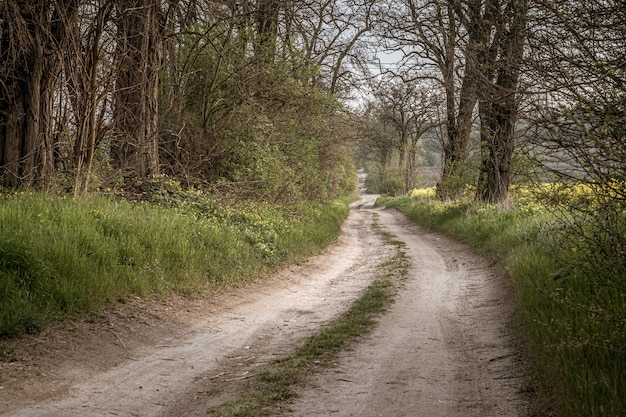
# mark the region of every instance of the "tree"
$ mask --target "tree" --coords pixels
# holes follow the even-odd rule
[[[601,285],[612,285],[624,291],[623,278],[626,274],[624,234],[626,227],[624,216],[626,209],[626,73],[625,69],[626,51],[624,47],[626,12],[623,2],[612,0],[591,0],[584,2],[544,1],[538,1],[536,13],[542,17],[529,37],[531,59],[526,64],[533,82],[530,86],[534,94],[526,121],[534,130],[534,155],[544,176],[560,185],[548,201],[569,215],[562,218],[567,235],[565,255],[578,245],[574,262],[593,268],[589,275],[600,281],[605,280]],[[587,193],[571,192],[580,182],[586,185]],[[602,260],[594,259],[602,253]]]
[[[528,2],[524,0],[406,0],[402,9],[392,1],[382,15],[392,15],[383,36],[391,42],[390,47],[403,52],[409,68],[402,71],[402,79],[435,79],[445,93],[446,139],[443,144],[443,168],[437,191],[439,198],[455,198],[476,176],[469,165],[470,143],[476,106],[480,99],[480,111],[482,154],[477,197],[493,202],[506,198],[511,169],[515,119],[517,104],[516,93],[524,47]]]
[[[118,1],[116,5],[116,21],[118,29],[117,44],[117,56],[118,64],[116,77],[114,118],[115,122],[114,136],[111,146],[111,155],[114,165],[126,174],[136,175],[140,178],[159,173],[158,130],[158,99],[159,73],[163,50],[163,30],[167,13],[163,13],[160,2],[156,0],[133,0],[131,1]]]
[[[526,40],[526,29],[528,9],[528,0],[510,0],[501,4],[497,1],[486,5],[493,10],[491,15],[493,36],[488,54],[489,58],[484,64],[481,73],[484,81],[481,85],[479,110],[481,125],[481,164],[476,198],[486,202],[495,203],[506,200],[513,167],[513,153],[515,145],[515,126],[517,119],[518,97],[518,85]]]
[[[342,97],[349,95],[355,84],[360,83],[355,78],[354,68],[358,68],[362,63],[362,54],[366,44],[365,35],[372,31],[372,9],[377,2],[370,0],[359,2],[350,2],[335,0],[299,0],[288,2],[290,7],[285,7],[287,21],[285,37],[291,47],[301,48],[304,60],[321,69],[314,81],[319,85],[323,86],[329,93]]]
[[[469,2],[467,10],[462,7],[463,2],[456,0],[407,0],[403,2],[404,8],[398,8],[395,2],[390,2],[386,9],[379,12],[387,23],[383,36],[391,43],[389,47],[404,52],[406,62],[409,68],[401,75],[404,80],[417,78],[435,80],[445,92],[445,125],[446,139],[443,144],[443,163],[441,177],[437,187],[437,192],[440,198],[454,198],[472,180],[466,174],[470,137],[477,100],[477,90],[480,79],[479,66],[484,57],[481,53],[484,43],[482,39],[485,35],[480,2]]]
[[[259,62],[264,64],[273,62],[276,56],[279,28],[279,14],[282,1],[278,0],[257,0],[256,11],[255,10],[256,20],[255,57]]]
[[[65,22],[73,20],[72,16],[76,13],[78,4],[76,0],[55,1],[43,0],[32,0],[24,2],[13,0],[5,0],[0,5],[0,112],[0,173],[3,185],[10,187],[26,187],[49,180],[54,171],[55,157],[52,139],[52,115],[55,87],[62,68],[63,55],[68,39],[68,34]]]
[[[239,194],[271,201],[290,201],[295,198],[318,198],[334,191],[337,172],[343,163],[337,150],[343,147],[329,127],[342,124],[336,100],[326,90],[328,84],[319,80],[321,70],[309,60],[303,51],[296,23],[303,12],[297,9],[292,2],[227,1],[223,2],[196,2],[196,18],[184,24],[184,19],[175,24],[176,55],[168,53],[168,71],[163,73],[161,135],[162,169],[169,174],[181,173],[215,183],[223,190],[238,190]],[[172,99],[173,83],[182,97],[177,107]]]
[[[376,107],[378,112],[377,117],[382,124],[391,128],[395,133],[394,145],[398,153],[398,169],[403,172],[404,182],[403,186],[405,193],[416,187],[415,179],[417,172],[417,159],[421,141],[424,135],[441,124],[438,118],[439,98],[430,83],[425,82],[401,83],[389,81],[382,83],[375,93],[377,101]]]
[[[106,102],[112,88],[112,80],[111,67],[104,65],[101,61],[107,49],[112,49],[110,45],[102,41],[113,7],[112,1],[105,1],[94,4],[86,4],[83,8],[84,14],[74,16],[74,20],[63,22],[71,33],[65,60],[65,70],[69,100],[72,105],[72,113],[76,123],[76,129],[72,155],[75,172],[75,197],[83,196],[88,191],[97,144],[102,141],[104,134],[108,129],[105,124],[107,109]]]
[[[526,84],[531,94],[527,99],[528,112],[523,115],[531,136],[531,154],[537,163],[538,179],[543,182],[543,202],[555,214],[549,237],[554,243],[553,255],[558,272],[554,276],[555,290],[546,292],[546,301],[553,303],[558,309],[569,309],[566,320],[560,321],[558,347],[573,358],[580,358],[580,375],[597,385],[592,396],[581,396],[580,391],[572,389],[569,393],[557,384],[546,396],[558,397],[563,409],[571,414],[588,415],[617,415],[621,412],[623,395],[624,378],[626,334],[625,308],[626,280],[626,102],[626,4],[620,0],[588,0],[584,1],[538,0],[532,11],[535,19],[528,35],[529,47]],[[587,365],[587,358],[607,358],[592,366]],[[550,351],[552,346],[539,346]]]
[[[381,120],[380,115],[379,103],[374,100],[368,103],[363,114],[358,116],[357,129],[357,133],[359,138],[360,154],[359,156],[361,164],[368,169],[367,184],[371,192],[390,194],[395,194],[402,191],[402,185],[395,179],[391,169],[393,155],[396,151],[397,138],[397,134],[391,126]]]
[[[206,0],[34,0],[23,2],[8,0],[0,3],[0,173],[2,184],[10,187],[44,185],[44,180],[73,189],[77,197],[103,182],[109,187],[123,177],[127,186],[140,186],[144,179],[161,172],[193,182],[235,184],[249,195],[274,201],[302,197],[308,189],[315,199],[330,195],[336,187],[341,166],[346,166],[345,147],[338,138],[346,123],[332,92],[343,95],[351,81],[347,66],[357,60],[352,51],[368,28],[368,8],[373,3],[307,0],[288,2],[281,0],[212,1]]]
[[[533,81],[528,88],[535,94],[526,120],[538,129],[534,144],[545,159],[544,167],[557,175],[562,181],[575,179],[606,185],[606,192],[623,197],[623,189],[619,184],[626,180],[626,145],[623,122],[626,114],[626,74],[623,64],[626,60],[626,52],[623,47],[626,30],[622,24],[626,16],[626,8],[622,2],[613,0],[606,1],[592,0],[582,3],[543,0],[538,2],[538,12],[542,17],[529,37],[531,55],[527,63],[529,75]]]

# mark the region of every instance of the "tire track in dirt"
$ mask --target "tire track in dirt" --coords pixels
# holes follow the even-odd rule
[[[371,229],[373,219],[406,244],[405,251],[413,263],[407,280],[403,284],[392,307],[383,315],[374,330],[337,358],[336,366],[323,370],[289,407],[291,416],[373,416],[478,417],[523,415],[525,400],[519,393],[522,380],[514,374],[517,354],[508,328],[511,302],[503,278],[465,246],[408,222],[402,214],[373,207],[374,196],[364,195],[364,200],[354,205],[337,244],[305,264],[284,271],[271,278],[218,295],[160,306],[150,303],[117,307],[114,322],[109,315],[105,323],[67,329],[55,327],[53,337],[35,336],[13,345],[25,357],[49,358],[15,366],[23,370],[11,373],[11,364],[0,366],[0,416],[181,416],[206,415],[208,408],[237,397],[251,382],[254,372],[275,358],[287,355],[328,321],[345,312],[376,277],[377,266],[396,249],[385,245]]]
[[[465,245],[411,223],[401,213],[380,209],[378,222],[407,246],[404,250],[412,264],[408,278],[401,288],[394,304],[380,320],[376,328],[352,349],[341,354],[335,366],[316,376],[308,387],[300,390],[298,398],[284,415],[295,417],[330,416],[459,417],[524,416],[528,405],[522,391],[524,380],[519,376],[518,355],[513,337],[508,327],[512,318],[512,299],[503,274],[491,268],[485,260],[477,256]]]
[[[205,305],[202,300],[196,300],[195,316],[163,324],[161,333],[150,337],[149,343],[141,343],[141,332],[112,330],[104,325],[95,327],[97,335],[107,335],[107,329],[117,337],[109,336],[100,343],[94,336],[76,337],[76,331],[69,332],[57,327],[53,338],[35,337],[26,347],[32,350],[30,357],[43,353],[54,359],[39,365],[25,366],[19,377],[11,377],[10,366],[0,367],[0,416],[49,417],[121,415],[126,416],[205,415],[208,407],[237,395],[240,387],[237,383],[274,358],[292,351],[325,322],[342,314],[373,280],[378,263],[393,251],[371,232],[372,214],[357,210],[351,212],[343,227],[339,241],[321,255],[300,266],[283,271],[273,277],[224,295],[221,300],[223,306]],[[71,360],[63,360],[63,350],[71,354]],[[114,349],[116,358],[106,358]],[[187,309],[187,305],[179,304],[178,309]],[[127,314],[129,322],[133,320],[133,314]],[[17,341],[16,349],[25,348]],[[65,336],[74,343],[64,343]],[[120,342],[126,351],[120,351]],[[137,329],[129,324],[127,329]]]

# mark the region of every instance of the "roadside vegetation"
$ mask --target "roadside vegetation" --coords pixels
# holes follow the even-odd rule
[[[404,243],[396,239],[394,235],[381,228],[375,222],[373,229],[386,243],[396,248],[394,253],[378,265],[376,278],[360,298],[355,301],[347,312],[324,326],[315,334],[308,338],[303,345],[290,355],[275,361],[257,373],[254,388],[236,399],[209,410],[210,415],[217,417],[249,417],[274,415],[274,411],[296,395],[293,389],[296,385],[305,381],[306,377],[327,365],[349,344],[372,329],[378,315],[383,312],[393,301],[396,290],[400,282],[405,279],[408,269],[408,259],[402,250]]]
[[[540,186],[513,188],[511,198],[506,205],[491,205],[470,200],[451,202],[444,202],[434,199],[434,189],[413,191],[414,197],[379,199],[378,204],[400,209],[413,220],[449,234],[472,245],[492,260],[505,266],[515,284],[517,301],[521,319],[520,338],[524,342],[543,409],[538,415],[581,416],[597,417],[626,415],[626,310],[624,239],[626,231],[623,208],[619,216],[618,205],[597,205],[599,194],[588,185],[574,184],[544,184]],[[588,209],[593,204],[596,208],[596,217],[583,216],[574,209],[584,205]]]
[[[324,203],[305,203],[279,207],[263,203],[219,199],[195,189],[183,190],[176,181],[160,178],[147,185],[143,201],[132,202],[112,195],[104,196],[91,195],[79,200],[34,192],[0,193],[0,337],[8,337],[37,331],[51,321],[101,308],[106,302],[125,302],[129,295],[155,293],[166,295],[173,291],[185,294],[193,294],[212,284],[230,284],[262,275],[273,269],[315,253],[335,240],[348,210],[349,198],[337,199]]]
[[[276,0],[217,1],[93,0],[45,2],[2,0],[0,10],[0,338],[38,330],[45,323],[138,293],[178,291],[191,294],[209,283],[235,282],[314,252],[334,238],[347,207],[335,199],[353,191],[356,160],[368,173],[368,190],[398,197],[421,185],[434,187],[414,197],[384,202],[407,211],[412,217],[467,241],[508,268],[515,281],[529,347],[545,399],[563,416],[623,416],[626,412],[626,299],[626,130],[626,24],[626,2],[614,0],[572,2],[545,0],[408,0],[287,2]],[[520,179],[560,185],[538,186],[532,194],[512,186]]]

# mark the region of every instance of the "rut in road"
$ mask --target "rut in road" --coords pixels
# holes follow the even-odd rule
[[[463,245],[409,223],[401,214],[373,207],[374,196],[364,194],[364,199],[353,206],[338,242],[321,255],[266,280],[214,297],[185,301],[166,311],[149,304],[128,312],[132,305],[119,306],[115,319],[76,328],[56,328],[52,334],[34,336],[15,346],[36,359],[31,363],[0,366],[0,416],[181,416],[206,415],[208,408],[238,396],[243,383],[252,383],[250,375],[276,358],[287,355],[324,324],[346,311],[375,278],[379,264],[396,251],[371,231],[374,220],[407,244],[405,250],[413,263],[409,278],[402,286],[394,304],[371,333],[340,355],[336,365],[317,375],[310,387],[300,387],[300,398],[288,406],[293,416],[514,416],[523,414],[524,400],[518,391],[522,381],[514,374],[517,355],[507,325],[511,315],[509,298],[502,278]]]
[[[411,223],[401,214],[395,211],[377,210],[380,224],[406,244],[405,252],[413,265],[394,305],[380,320],[374,331],[352,349],[340,355],[336,365],[314,378],[308,388],[302,389],[286,416],[357,416],[457,417],[527,416],[528,400],[521,392],[525,382],[519,374],[519,353],[515,348],[514,339],[508,327],[512,318],[511,295],[502,273],[494,271],[485,260],[477,256],[464,245]]]
[[[392,252],[371,229],[372,220],[369,213],[354,210],[345,222],[339,240],[321,255],[304,264],[281,272],[275,276],[220,295],[217,306],[209,294],[205,299],[185,301],[177,305],[169,323],[154,320],[149,310],[155,306],[148,305],[143,311],[115,311],[115,319],[67,330],[60,326],[41,335],[26,338],[14,348],[32,358],[32,363],[0,364],[0,416],[41,416],[51,417],[120,415],[125,416],[205,415],[208,407],[238,394],[235,382],[252,375],[255,370],[278,356],[292,351],[323,324],[345,312],[375,278],[376,266]],[[184,315],[187,310],[195,311],[194,315]],[[153,334],[158,324],[160,334]],[[121,310],[133,307],[122,305]],[[179,312],[187,321],[179,319]],[[149,338],[143,334],[152,331]],[[164,313],[162,307],[156,315]]]

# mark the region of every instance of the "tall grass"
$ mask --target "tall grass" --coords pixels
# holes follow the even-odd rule
[[[515,284],[517,304],[523,324],[520,328],[521,339],[526,341],[526,349],[546,413],[560,416],[613,417],[626,416],[626,290],[626,277],[618,270],[610,271],[602,266],[607,262],[601,250],[585,254],[584,258],[564,249],[573,236],[561,233],[555,213],[544,208],[535,199],[526,197],[517,201],[514,207],[508,209],[468,202],[446,203],[420,198],[384,199],[378,203],[400,209],[416,221],[449,234],[476,247],[479,251],[494,261],[504,264]]]
[[[36,331],[49,322],[66,316],[99,308],[107,301],[124,301],[130,294],[163,293],[174,291],[193,294],[208,283],[230,283],[263,273],[271,268],[318,251],[335,239],[348,210],[346,202],[306,205],[289,211],[257,205],[224,205],[199,194],[192,203],[166,204],[131,203],[117,198],[92,196],[80,201],[34,193],[0,195],[0,338]]]

